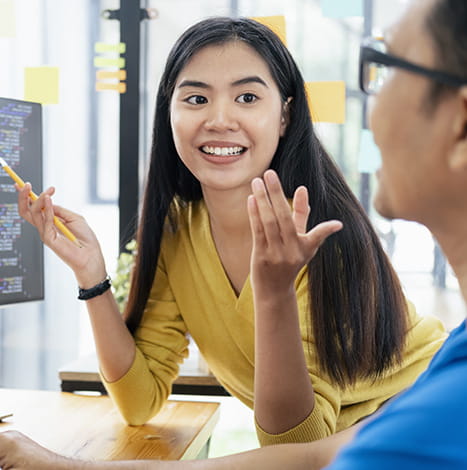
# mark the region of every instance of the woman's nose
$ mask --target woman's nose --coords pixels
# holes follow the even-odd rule
[[[205,123],[205,127],[209,130],[221,131],[230,130],[238,130],[239,126],[238,120],[235,111],[231,105],[224,103],[219,102],[215,104],[211,104],[207,112],[208,112]]]

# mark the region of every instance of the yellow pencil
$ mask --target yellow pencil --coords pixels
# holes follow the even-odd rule
[[[58,217],[54,216],[54,223],[57,228],[62,232],[65,237],[76,244],[81,248],[81,245],[74,234],[62,223]],[[25,183],[16,173],[15,171],[10,168],[3,158],[0,157],[0,164],[3,168],[13,180],[17,183],[20,188],[24,187]],[[37,200],[38,196],[31,190],[29,196],[33,200]]]

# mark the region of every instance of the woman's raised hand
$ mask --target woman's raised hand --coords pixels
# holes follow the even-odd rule
[[[251,271],[252,283],[265,294],[281,291],[285,288],[293,288],[293,283],[300,269],[312,259],[321,245],[328,236],[342,228],[342,222],[335,220],[320,223],[306,233],[306,226],[310,210],[308,202],[308,193],[306,187],[300,187],[295,191],[292,211],[288,200],[284,194],[277,174],[272,170],[267,170],[262,178],[255,178],[252,182],[252,193],[248,200],[248,210],[253,239],[253,246],[251,260]]]
[[[31,185],[27,182],[23,188],[17,186],[18,194],[18,209],[19,215],[34,226],[37,230],[44,244],[54,251],[74,271],[80,285],[85,285],[94,281],[93,285],[105,276],[105,268],[102,254],[97,239],[83,217],[59,206],[53,205],[51,198],[55,191],[53,187],[48,188],[33,202],[30,197]],[[64,236],[54,223],[54,215],[77,237],[80,246]]]

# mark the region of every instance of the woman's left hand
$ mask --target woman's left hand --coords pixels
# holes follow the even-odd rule
[[[310,208],[308,202],[308,190],[302,186],[296,189],[293,199],[293,210],[284,194],[277,174],[272,170],[267,170],[262,178],[255,178],[252,182],[252,193],[248,200],[248,210],[253,239],[253,244],[251,260],[251,280],[255,287],[256,291],[267,295],[277,293],[292,288],[296,277],[301,268],[313,258],[321,245],[328,236],[342,228],[342,222],[335,220],[327,221],[319,224],[306,233],[306,229]]]
[[[85,467],[85,463],[66,458],[46,449],[19,432],[13,431],[0,432],[0,468],[5,470],[9,469],[14,470],[81,470],[95,468],[91,465]]]

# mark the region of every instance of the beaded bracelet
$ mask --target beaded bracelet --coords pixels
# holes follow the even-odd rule
[[[106,291],[111,287],[111,279],[108,274],[105,279],[101,282],[94,286],[88,289],[83,289],[79,287],[79,291],[78,300],[88,300],[102,294]]]

